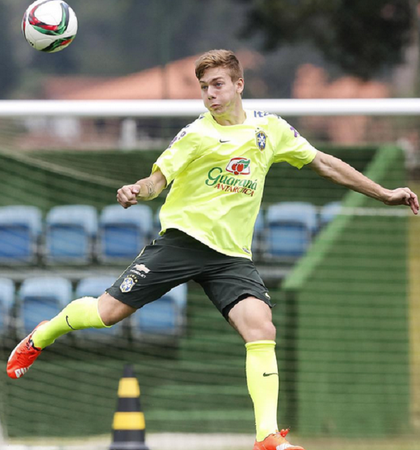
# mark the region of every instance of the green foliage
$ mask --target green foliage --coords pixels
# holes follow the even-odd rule
[[[255,34],[262,35],[264,48],[270,50],[289,43],[307,41],[319,48],[328,60],[338,65],[345,71],[364,78],[371,78],[383,69],[401,62],[403,50],[409,42],[415,16],[409,0],[303,0],[299,1],[285,0],[240,0],[249,5],[246,24],[243,30],[244,35]]]

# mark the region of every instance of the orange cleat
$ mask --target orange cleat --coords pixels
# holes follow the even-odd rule
[[[263,441],[259,442],[255,441],[254,445],[253,450],[305,450],[303,447],[294,445],[289,443],[285,438],[289,431],[289,429],[286,429],[274,434],[271,434],[264,439]]]
[[[41,353],[41,349],[37,348],[34,346],[31,338],[37,328],[48,321],[43,321],[26,337],[15,347],[10,356],[8,360],[7,367],[7,373],[10,378],[16,379],[22,377],[29,369]]]

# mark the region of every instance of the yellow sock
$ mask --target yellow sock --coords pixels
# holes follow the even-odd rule
[[[277,416],[279,381],[277,362],[275,352],[275,341],[264,340],[252,342],[245,344],[247,350],[246,363],[246,372],[248,389],[254,405],[254,409],[256,426],[256,437],[257,441],[263,441],[268,435],[278,431]]]
[[[70,303],[56,316],[46,323],[37,328],[31,339],[36,347],[42,349],[52,344],[59,337],[71,331],[89,328],[104,328],[106,327],[101,318],[98,311],[98,299],[91,297],[83,297]]]

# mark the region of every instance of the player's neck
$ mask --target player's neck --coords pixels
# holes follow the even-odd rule
[[[217,116],[213,115],[214,120],[220,125],[222,126],[226,126],[239,125],[244,123],[246,119],[246,114],[244,110],[240,104],[240,107],[239,107],[232,111]]]

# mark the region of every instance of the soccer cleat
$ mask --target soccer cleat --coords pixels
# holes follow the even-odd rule
[[[7,373],[10,378],[16,379],[22,377],[29,369],[41,353],[41,349],[37,348],[34,346],[31,338],[37,328],[48,321],[43,321],[26,337],[15,347],[10,356],[8,360],[7,367]]]
[[[282,429],[281,431],[274,434],[271,434],[264,439],[263,441],[259,442],[255,441],[254,445],[253,450],[305,450],[303,447],[294,445],[289,443],[285,438],[289,431],[289,429]]]

